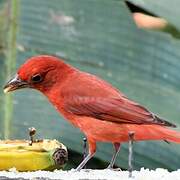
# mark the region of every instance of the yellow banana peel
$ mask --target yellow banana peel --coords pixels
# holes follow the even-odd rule
[[[67,148],[61,143],[56,140],[48,140],[44,139],[46,140],[38,140],[32,143],[32,145],[29,144],[29,141],[25,140],[4,140],[0,141],[0,170],[9,170],[9,169],[14,167],[19,171],[27,171],[46,170],[50,170],[59,169],[63,168],[64,164],[67,162],[68,156]]]

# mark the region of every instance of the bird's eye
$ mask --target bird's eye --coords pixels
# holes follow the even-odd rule
[[[33,75],[31,78],[32,82],[37,83],[41,82],[42,80],[42,76],[39,74],[35,74],[37,75]]]

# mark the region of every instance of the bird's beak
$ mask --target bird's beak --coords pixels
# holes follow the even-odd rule
[[[11,79],[10,79],[4,87],[3,90],[4,88],[4,93],[5,93],[19,89],[29,87],[29,84],[26,82],[20,79],[18,75],[16,75]]]

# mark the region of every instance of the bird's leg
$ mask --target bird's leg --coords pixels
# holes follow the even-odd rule
[[[76,169],[76,171],[80,171],[86,164],[94,155],[96,151],[96,142],[94,140],[90,139],[88,139],[89,151],[88,155],[87,155],[83,161],[82,161]]]
[[[134,134],[136,133],[132,132],[130,132],[128,133],[129,137],[129,151],[128,164],[129,168],[128,169],[129,173],[129,177],[132,177],[133,165],[132,167],[133,153],[133,148]]]
[[[94,155],[96,153],[92,154],[89,153],[84,160],[80,163],[76,169],[76,171],[80,171],[86,164]]]
[[[120,143],[113,143],[114,148],[115,150],[110,163],[108,167],[106,168],[109,169],[113,169],[115,161],[119,151],[120,151]]]
[[[87,157],[88,153],[87,144],[87,138],[85,136],[83,139],[83,160]],[[86,168],[86,166],[83,167]]]

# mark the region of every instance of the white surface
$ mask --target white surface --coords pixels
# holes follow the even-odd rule
[[[13,169],[12,168],[10,172],[4,171],[0,171],[0,177],[3,176],[11,178],[16,178],[35,179],[36,177],[51,178],[49,179],[68,180],[84,180],[82,179],[91,180],[106,180],[104,179],[113,180],[125,180],[129,179],[138,180],[180,180],[180,169],[176,171],[170,172],[164,169],[158,169],[154,170],[144,169],[143,168],[139,171],[133,171],[133,177],[128,179],[129,173],[128,171],[123,171],[103,170],[81,170],[80,172],[76,172],[73,170],[68,171],[56,170],[53,172],[44,171],[28,172],[17,172]]]

